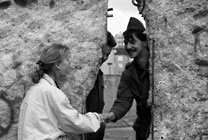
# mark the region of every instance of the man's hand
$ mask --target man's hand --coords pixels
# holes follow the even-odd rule
[[[104,123],[107,117],[105,113],[101,114],[99,114],[101,124],[103,121]]]
[[[101,121],[102,122],[108,123],[111,122],[116,119],[116,117],[114,113],[112,112],[107,113],[99,114]]]
[[[105,114],[106,116],[105,122],[107,123],[111,122],[116,119],[116,117],[114,113],[112,112],[107,113]]]

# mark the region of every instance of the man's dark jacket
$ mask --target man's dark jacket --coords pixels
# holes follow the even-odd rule
[[[104,90],[104,86],[103,73],[100,69],[99,72],[98,72],[96,81],[95,81],[93,89],[91,90],[87,98],[86,103],[86,108],[87,112],[93,112],[102,113],[104,105],[104,96],[103,94]],[[87,140],[103,140],[105,127],[102,123],[101,126],[99,130],[95,133],[91,133],[87,134]]]
[[[143,69],[134,61],[127,64],[127,65],[121,76],[117,94],[117,98],[114,103],[110,111],[111,112],[113,112],[116,116],[116,120],[114,120],[115,122],[123,117],[130,109],[133,103],[134,98],[136,101],[137,118],[133,126],[133,127],[137,134],[137,138],[138,140],[143,139],[141,140],[146,139],[149,135],[149,129],[151,118],[150,107],[147,106],[147,102],[149,91],[150,83],[149,74],[148,67],[149,69],[149,64],[146,65],[145,69]]]

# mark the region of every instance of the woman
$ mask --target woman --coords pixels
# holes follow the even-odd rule
[[[101,115],[94,113],[89,112],[89,113],[82,115],[75,109],[71,106],[70,102],[64,93],[59,89],[57,84],[60,84],[66,80],[66,76],[69,72],[67,67],[68,63],[67,59],[68,53],[68,47],[58,44],[53,44],[45,48],[44,49],[40,57],[40,59],[37,63],[38,67],[33,76],[32,79],[36,84],[30,88],[25,97],[21,105],[18,129],[18,140],[57,140],[62,138],[67,139],[67,133],[74,133],[79,134],[91,132],[95,132],[99,129],[101,120],[103,120]]]

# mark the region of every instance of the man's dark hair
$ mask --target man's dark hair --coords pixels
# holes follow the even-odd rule
[[[107,45],[111,47],[112,48],[116,46],[117,44],[112,34],[108,31],[107,32]]]
[[[129,42],[129,40],[134,40],[133,35],[134,34],[135,34],[137,38],[144,42],[145,40],[146,42],[147,38],[146,34],[137,30],[128,30],[128,31],[123,33],[124,39],[125,41]]]

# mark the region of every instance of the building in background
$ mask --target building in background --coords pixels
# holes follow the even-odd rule
[[[125,67],[126,63],[130,62],[131,60],[128,55],[126,51],[125,50],[124,46],[123,37],[122,33],[120,33],[115,35],[115,39],[117,43],[117,46],[114,48],[113,49],[110,55],[109,56],[108,60],[101,66],[101,68],[105,75],[121,75],[121,74]]]

